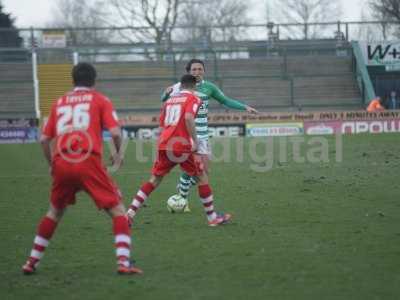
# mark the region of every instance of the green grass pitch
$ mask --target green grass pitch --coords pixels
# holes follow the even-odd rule
[[[169,214],[166,208],[166,200],[175,190],[178,171],[173,171],[148,201],[148,206],[139,212],[133,232],[134,248],[133,256],[146,274],[142,276],[121,277],[115,274],[115,261],[110,219],[96,208],[86,195],[80,194],[76,205],[69,208],[48,248],[36,275],[23,277],[20,269],[30,250],[38,221],[47,209],[50,181],[47,168],[38,144],[16,145],[0,145],[0,299],[287,299],[399,299],[400,291],[400,136],[396,134],[346,136],[342,138],[342,161],[336,161],[335,137],[326,138],[329,157],[321,162],[295,162],[289,142],[286,154],[279,158],[281,144],[286,138],[275,139],[274,161],[271,170],[262,173],[253,171],[251,166],[262,167],[268,164],[261,159],[254,162],[249,155],[250,139],[242,139],[244,147],[243,161],[236,161],[236,150],[231,153],[231,162],[218,161],[212,164],[211,180],[217,209],[232,213],[234,217],[232,224],[214,228],[208,226],[195,190],[191,194],[191,214]],[[140,163],[135,160],[137,149],[134,142],[129,143],[123,168],[113,176],[122,190],[126,205],[143,181],[147,179],[152,162]],[[215,154],[222,153],[222,146],[215,145]],[[260,145],[255,148],[260,157],[264,149]],[[145,144],[145,153],[150,153],[150,144]],[[303,154],[311,150],[302,147]],[[227,140],[233,144],[237,140]]]

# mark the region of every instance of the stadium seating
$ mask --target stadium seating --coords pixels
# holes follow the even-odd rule
[[[159,109],[160,103],[160,97],[162,89],[174,82],[175,78],[173,75],[173,68],[166,63],[150,62],[115,62],[111,63],[99,63],[95,64],[98,74],[97,89],[104,93],[112,99],[116,108],[119,110],[131,111],[129,110],[155,109]]]
[[[328,75],[348,73],[352,73],[351,64],[351,57],[343,57],[320,55],[305,55],[303,56],[289,56],[287,59],[287,73],[291,75],[297,76],[302,75],[311,75],[315,76],[322,75]]]
[[[328,108],[340,109],[357,108],[361,106],[360,94],[351,68],[352,62],[350,57],[339,57],[332,55],[306,55],[290,56],[286,59],[280,56],[265,58],[241,59],[227,59],[207,62],[206,69],[208,79],[214,82],[222,88],[228,96],[246,101],[249,104],[264,110],[323,109]],[[127,63],[97,63],[96,67],[99,73],[98,88],[112,98],[117,108],[122,111],[143,110],[158,110],[160,105],[159,98],[163,89],[174,82],[184,72],[185,62],[178,62],[175,70],[171,63],[145,62],[131,62]],[[211,101],[211,109],[223,109],[219,104]]]
[[[133,110],[154,109],[158,110],[160,106],[160,97],[163,88],[172,84],[172,80],[168,79],[152,79],[150,78],[134,81],[130,78],[120,78],[122,79],[106,80],[100,79],[97,85],[97,89],[112,99],[115,106],[118,110],[123,110],[128,111]]]
[[[285,109],[338,109],[361,108],[361,97],[351,66],[352,62],[350,57],[339,57],[331,55],[304,55],[302,56],[289,56],[286,61],[281,57],[266,58],[262,59],[221,61],[219,67],[220,73],[227,75],[220,78],[221,87],[232,97],[245,100],[250,104],[263,110]]]
[[[72,84],[71,73],[72,64],[66,63],[68,64],[39,64],[38,69],[39,86],[40,104],[40,109],[43,116],[47,116],[50,110],[52,103],[56,100],[62,95],[72,88]]]
[[[32,65],[29,63],[1,63],[0,66],[0,117],[4,118],[25,117],[35,117],[34,98],[34,91],[32,75]]]
[[[287,107],[291,105],[290,90],[290,81],[278,78],[249,78],[245,79],[222,79],[223,84],[222,85],[227,95],[236,99],[244,100],[248,104],[260,108],[272,108]],[[213,102],[212,102],[210,107],[220,107]]]
[[[362,107],[361,95],[352,68],[353,62],[348,48],[341,52],[337,50],[330,44],[320,51],[309,50],[307,42],[303,42],[301,51],[289,48],[265,55],[252,56],[248,58],[233,59],[218,53],[206,60],[206,70],[207,78],[222,88],[226,95],[243,101],[262,110],[297,110],[354,109]],[[111,61],[94,63],[98,73],[97,88],[113,100],[116,108],[122,113],[136,111],[158,111],[160,104],[160,95],[164,88],[174,83],[184,72],[186,60],[173,63],[173,61],[119,61],[117,56]],[[32,75],[32,67],[30,63],[1,63],[0,68],[0,111],[2,116],[8,113],[34,115],[34,95]],[[47,115],[52,101],[71,88],[70,70],[72,66],[71,62],[63,64],[50,64],[41,62],[38,67],[39,72],[41,109],[43,116]],[[225,109],[213,101],[210,108],[218,110]],[[293,45],[300,42],[291,42]]]
[[[316,77],[296,77],[294,80],[294,94],[295,104],[299,106],[356,106],[360,104],[360,97],[354,76],[351,73],[338,76],[333,75]]]
[[[96,63],[95,66],[97,70],[99,79],[118,79],[126,77],[129,78],[144,78],[163,77],[161,78],[169,77],[173,77],[173,69],[171,64],[163,62],[151,62],[148,61],[144,62],[112,62]]]

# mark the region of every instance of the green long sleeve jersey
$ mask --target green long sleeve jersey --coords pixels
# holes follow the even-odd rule
[[[196,128],[197,134],[198,139],[208,139],[208,112],[209,100],[212,99],[229,108],[243,111],[246,110],[246,105],[239,101],[230,98],[224,95],[224,93],[214,84],[208,81],[204,80],[196,85],[196,95],[202,100],[202,104],[195,119]],[[176,95],[180,90],[180,83],[176,83],[173,87],[173,90],[171,94],[166,94],[164,92],[160,100],[165,101],[170,97]]]

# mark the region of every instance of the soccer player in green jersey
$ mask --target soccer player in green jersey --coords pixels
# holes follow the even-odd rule
[[[208,110],[209,100],[212,99],[229,108],[244,111],[251,113],[257,113],[257,110],[237,100],[232,99],[224,95],[224,93],[214,84],[204,79],[205,71],[205,66],[203,61],[198,59],[192,59],[186,64],[186,72],[196,77],[197,84],[196,87],[196,95],[202,100],[202,104],[199,110],[195,120],[198,142],[198,153],[201,156],[205,171],[208,173],[209,157],[211,153],[209,145],[208,124]],[[196,184],[196,178],[184,173],[180,176],[178,187],[180,196],[187,199],[188,197],[190,187]],[[178,93],[180,89],[180,84],[178,83],[167,88],[162,95],[162,101],[166,101],[171,96]],[[185,209],[186,213],[190,211],[188,204]]]

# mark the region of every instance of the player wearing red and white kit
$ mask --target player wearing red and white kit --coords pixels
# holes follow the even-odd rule
[[[153,191],[161,182],[164,176],[174,167],[179,164],[182,170],[191,176],[198,177],[198,192],[208,219],[209,226],[216,226],[228,222],[231,218],[231,214],[218,214],[214,211],[212,191],[208,183],[208,176],[204,171],[204,167],[200,158],[196,152],[198,148],[197,136],[195,126],[195,117],[201,104],[201,100],[193,94],[196,86],[196,78],[191,75],[184,75],[181,79],[181,92],[177,95],[164,102],[160,117],[160,125],[161,131],[158,143],[158,149],[157,158],[152,169],[152,174],[148,182],[144,183],[132,201],[127,213],[128,216],[132,222],[134,217],[141,206]]]
[[[49,210],[39,224],[32,251],[26,263],[22,269],[25,275],[34,273],[67,206],[74,204],[76,193],[80,191],[85,191],[90,195],[99,209],[104,209],[112,218],[118,268],[118,274],[128,274],[143,273],[140,269],[133,266],[130,261],[131,236],[125,209],[121,201],[121,194],[106,170],[102,163],[102,129],[109,129],[112,139],[117,151],[112,160],[116,167],[120,166],[122,159],[120,152],[122,138],[117,118],[111,102],[103,95],[92,88],[95,83],[96,71],[92,65],[85,63],[80,63],[73,68],[72,75],[75,88],[55,102],[52,107],[48,121],[44,126],[41,138],[41,142],[44,154],[51,168],[52,184]],[[54,146],[51,151],[50,143],[54,139]]]

